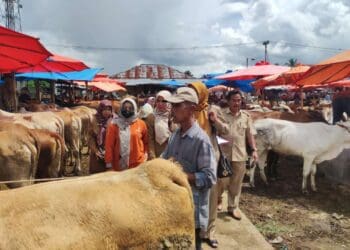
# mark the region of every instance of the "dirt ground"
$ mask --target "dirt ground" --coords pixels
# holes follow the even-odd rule
[[[290,157],[282,157],[279,161],[278,173],[280,177],[277,181],[271,182],[269,186],[264,185],[256,172],[256,187],[253,189],[246,184],[243,189],[243,193],[241,199],[241,209],[264,236],[267,241],[283,241],[279,244],[272,244],[277,249],[350,249],[350,187],[333,183],[320,174],[317,175],[316,182],[319,192],[306,195],[301,194],[302,172],[302,160]]]

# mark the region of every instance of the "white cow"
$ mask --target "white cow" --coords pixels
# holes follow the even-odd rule
[[[259,162],[260,174],[263,180],[267,183],[266,177],[264,173],[264,167],[268,150],[272,150],[278,153],[303,157],[303,172],[302,191],[307,193],[307,177],[311,174],[311,187],[313,191],[317,191],[315,181],[316,165],[324,161],[334,159],[345,149],[350,147],[350,121],[345,122],[341,122],[336,125],[329,125],[317,122],[309,123],[299,123],[274,119],[263,119],[255,121],[254,125],[257,131],[256,139],[259,157]],[[254,166],[250,178],[251,185],[254,185]]]

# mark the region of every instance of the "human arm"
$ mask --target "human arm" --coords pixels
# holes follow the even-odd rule
[[[227,123],[224,118],[224,116],[217,106],[215,109],[213,105],[209,111],[208,113],[209,119],[216,130],[218,135],[225,135],[229,133],[229,127]]]
[[[145,160],[146,162],[147,158],[150,159],[149,156],[149,139],[148,130],[146,124],[141,120],[139,121],[141,121],[143,125],[141,126],[143,126],[142,133],[142,140],[144,147],[144,151],[146,155]]]
[[[208,142],[203,142],[199,150],[197,161],[197,170],[196,172],[191,174],[187,174],[189,182],[194,185],[199,189],[204,189],[209,188],[216,183],[216,178],[217,164],[214,152],[212,145]]]
[[[112,124],[109,124],[107,128],[105,143],[105,158],[106,168],[110,169],[112,166],[114,151],[116,136],[116,125]]]
[[[155,138],[154,121],[155,121],[154,116],[155,115],[151,114],[146,118],[147,131],[148,135],[148,159],[150,160],[156,158],[155,155]]]

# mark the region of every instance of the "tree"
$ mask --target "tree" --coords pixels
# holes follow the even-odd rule
[[[193,77],[193,73],[192,75],[191,71],[187,70],[183,73],[187,76],[192,77]]]
[[[297,66],[298,62],[299,61],[295,58],[291,58],[284,64],[290,67],[294,67]]]

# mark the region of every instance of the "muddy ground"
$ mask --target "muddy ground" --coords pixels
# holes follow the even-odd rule
[[[274,240],[278,242],[282,240],[282,243],[272,245],[277,249],[350,249],[350,187],[333,183],[319,173],[316,178],[316,183],[318,187],[318,192],[305,195],[301,194],[302,172],[302,160],[291,157],[282,157],[279,161],[279,166],[278,171],[281,178],[276,181],[272,182],[266,187],[262,182],[257,172],[255,180],[256,187],[253,190],[248,184],[244,185],[241,201],[241,209],[264,236],[269,241]]]

